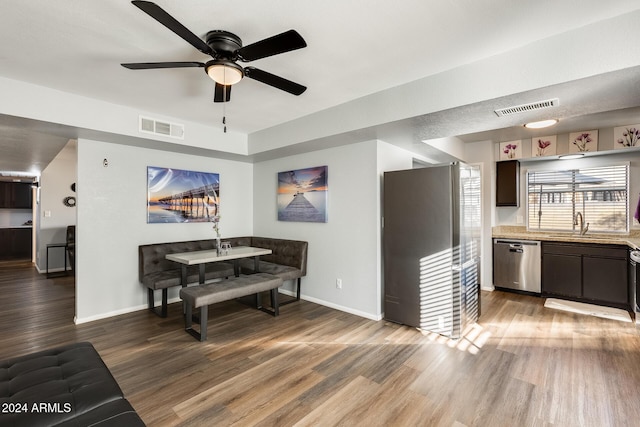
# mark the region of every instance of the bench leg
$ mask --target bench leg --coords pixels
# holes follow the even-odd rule
[[[207,337],[207,333],[208,313],[208,306],[205,305],[200,308],[200,341],[206,341]]]
[[[278,292],[278,288],[270,289],[271,303],[271,308],[264,307],[261,303],[261,293],[256,294],[256,302],[257,306],[256,306],[259,310],[272,315],[274,317],[279,315]]]
[[[190,304],[186,303],[185,304],[185,313],[184,317],[185,323],[185,329],[188,330],[192,328],[192,308]]]
[[[278,316],[279,314],[279,306],[278,295],[279,293],[278,288],[275,288],[271,290],[271,301],[272,307],[274,311],[274,316]]]
[[[160,311],[155,307],[154,289],[148,288],[148,306],[149,310],[160,317],[165,318],[167,317],[168,296],[168,292],[167,288],[162,289],[162,301]]]
[[[166,288],[162,289],[162,300],[161,317],[167,317],[168,296],[168,290],[169,289]]]
[[[233,261],[234,275],[235,277],[239,277],[241,273],[241,269],[239,261],[239,259],[234,259]]]
[[[299,301],[300,300],[301,286],[301,278],[298,278],[297,281],[297,288],[296,297],[295,299],[291,299],[283,302],[279,305],[284,305]]]
[[[204,306],[200,307],[200,332],[193,329],[192,322],[192,306],[186,302],[185,317],[185,330],[191,335],[197,339],[202,342],[207,340],[208,306]]]

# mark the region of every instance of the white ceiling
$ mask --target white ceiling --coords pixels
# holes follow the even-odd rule
[[[296,29],[307,41],[307,48],[252,62],[248,64],[308,86],[308,91],[297,97],[247,78],[233,87],[231,102],[225,105],[229,126],[236,132],[249,134],[325,110],[352,100],[497,55],[573,29],[640,9],[638,0],[519,0],[407,0],[396,2],[374,0],[328,1],[272,0],[217,1],[209,0],[156,0],[157,4],[197,35],[202,36],[209,30],[222,29],[236,33],[246,45],[292,28]],[[222,104],[213,104],[213,83],[200,68],[131,71],[120,66],[121,62],[206,61],[207,57],[127,1],[69,0],[2,0],[0,22],[0,76],[31,83],[185,120],[211,125],[221,120]],[[12,150],[12,155],[0,158],[0,170],[12,170],[36,162],[46,162],[54,148],[64,143],[64,137],[53,134],[48,145],[41,141],[49,129],[18,129],[14,120],[0,120],[0,150]],[[405,129],[429,118],[417,118],[399,125],[381,124],[380,132],[415,132]],[[628,104],[640,105],[639,95],[633,101],[612,105],[612,110]],[[452,115],[440,114],[443,123],[458,117],[459,111]],[[470,132],[452,127],[450,135],[462,135]],[[466,108],[467,120],[476,120],[471,115],[473,108]],[[611,75],[617,82],[630,76]],[[465,137],[471,139],[491,136],[484,134]],[[568,117],[578,115],[573,111],[564,111]]]

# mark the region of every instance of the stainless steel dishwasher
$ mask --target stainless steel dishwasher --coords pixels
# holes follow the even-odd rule
[[[538,241],[506,239],[494,239],[493,244],[493,268],[494,286],[497,288],[503,288],[538,294],[541,292],[541,243]]]

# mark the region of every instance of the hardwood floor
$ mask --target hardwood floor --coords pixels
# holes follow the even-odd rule
[[[304,301],[283,307],[277,319],[236,302],[221,303],[210,309],[209,340],[200,344],[183,330],[180,304],[171,304],[166,320],[144,311],[74,326],[74,286],[72,277],[49,279],[37,273],[30,263],[1,262],[0,267],[0,359],[76,341],[92,341],[130,401],[148,426],[337,426],[636,426],[640,424],[640,333],[636,325],[546,309],[542,299],[500,292],[482,293],[482,320],[457,342],[384,321],[375,322]]]

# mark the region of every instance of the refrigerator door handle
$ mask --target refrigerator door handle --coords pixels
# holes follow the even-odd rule
[[[477,260],[476,259],[472,259],[462,264],[453,264],[451,268],[454,271],[462,271],[462,270],[474,265],[477,264]]]

